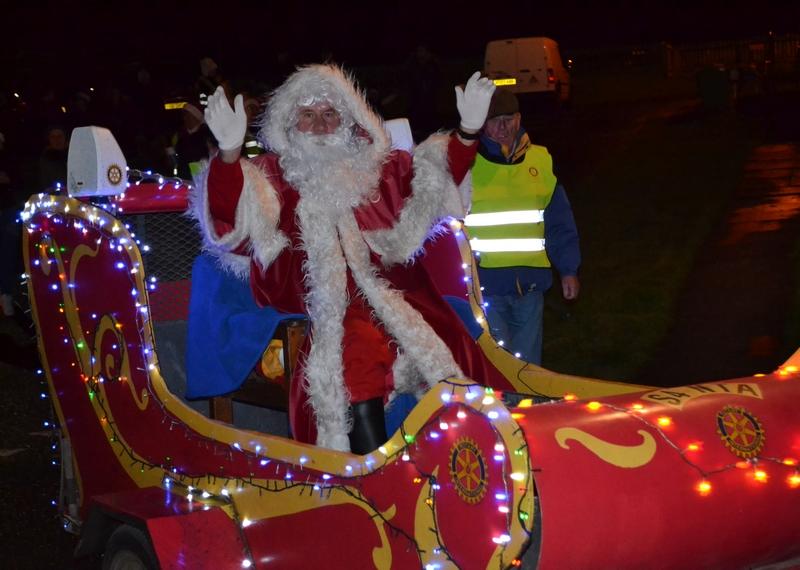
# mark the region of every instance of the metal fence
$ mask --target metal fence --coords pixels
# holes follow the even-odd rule
[[[190,292],[192,265],[201,248],[201,239],[199,231],[194,222],[182,213],[169,213],[137,214],[121,217],[141,243],[140,249],[147,245],[147,251],[142,252],[146,275],[157,279],[156,288],[149,293],[151,312],[155,321],[174,320],[183,320],[187,318]]]

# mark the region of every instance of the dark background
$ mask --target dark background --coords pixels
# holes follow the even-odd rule
[[[351,65],[391,64],[402,60],[421,42],[442,58],[481,58],[487,40],[542,35],[556,38],[564,51],[629,44],[725,40],[797,32],[800,19],[800,2],[723,0],[701,2],[612,0],[591,3],[569,0],[483,3],[474,8],[466,2],[318,2],[229,1],[214,3],[188,2],[125,2],[1,2],[2,39],[0,88],[22,89],[45,80],[75,87],[122,76],[127,65],[147,65],[155,75],[186,73],[190,78],[197,74],[196,61],[205,55],[214,58],[227,73],[257,72],[258,66],[268,65],[270,55],[287,50],[295,63],[319,61],[323,54],[332,55],[336,61]]]
[[[800,32],[800,2],[728,2],[541,1],[484,3],[480,10],[464,3],[381,2],[346,5],[263,1],[203,3],[103,2],[0,2],[0,96],[19,90],[34,111],[42,91],[55,85],[63,102],[77,90],[117,83],[123,90],[141,66],[147,68],[161,85],[190,86],[199,73],[198,58],[213,57],[228,76],[260,78],[270,73],[275,54],[286,50],[294,63],[318,61],[327,56],[348,66],[395,66],[405,61],[418,43],[425,43],[443,60],[479,63],[487,40],[542,35],[556,38],[567,57],[572,51],[588,55],[621,46],[764,38],[770,31],[777,35]],[[772,141],[771,130],[779,127],[796,139],[800,122],[800,76],[780,101],[762,94],[730,113],[706,113],[694,98],[683,114],[674,110],[686,101],[638,88],[664,73],[636,76],[636,81],[620,81],[622,63],[609,81],[599,73],[588,77],[580,57],[572,77],[582,81],[574,109],[559,118],[530,126],[538,139],[554,149],[584,234],[588,260],[599,258],[587,250],[616,251],[601,241],[609,232],[589,232],[589,224],[597,209],[588,182],[607,158],[660,142],[639,126],[656,124],[655,132],[671,136],[636,156],[665,154],[671,161],[663,168],[685,172],[698,161],[677,164],[669,143],[681,140],[676,133],[708,133],[698,154],[705,160],[728,132],[740,132],[746,143],[785,142],[783,137]],[[34,371],[40,367],[27,323],[12,338],[0,334],[0,451],[0,500],[5,509],[0,521],[0,566],[15,569],[87,569],[89,565],[70,561],[75,538],[61,529],[57,508],[50,503],[58,498],[59,467],[52,432],[42,421],[53,421],[50,401],[39,396],[46,389]],[[575,331],[591,333],[590,323],[605,315],[590,304],[596,285],[614,271],[601,265],[594,275],[588,270],[581,305],[567,311],[557,304],[558,318],[564,321],[570,356],[578,352]],[[644,195],[638,203],[643,212],[650,212],[650,196],[641,182],[659,178],[658,160],[624,162],[630,188],[625,196]],[[715,289],[704,297],[724,307],[738,307],[756,295],[741,295],[741,279],[736,277],[732,293]],[[748,327],[746,320],[728,327],[706,319],[716,338],[729,347],[737,346],[725,335]],[[630,310],[646,320],[654,301],[633,299]],[[667,359],[685,354],[685,361],[701,360],[694,352],[685,353],[668,346]],[[623,94],[607,105],[598,94],[614,88]],[[594,363],[594,374],[604,378],[596,353],[588,353],[587,361]],[[630,280],[632,262],[619,263],[619,274]],[[545,339],[555,340],[556,327],[549,322]],[[796,259],[784,264],[786,272],[794,272]],[[448,84],[446,105],[452,109],[452,91]],[[743,332],[751,337],[762,332],[753,327]],[[603,200],[626,204],[618,195]],[[761,295],[777,305],[772,291]],[[791,311],[782,304],[777,309],[783,316]],[[663,370],[663,360],[651,367]],[[150,167],[150,160],[133,166]],[[614,353],[604,359],[615,363]]]

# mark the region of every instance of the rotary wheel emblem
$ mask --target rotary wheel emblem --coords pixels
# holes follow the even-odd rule
[[[529,174],[534,177],[537,177],[539,173],[538,169],[534,167],[530,167],[529,170]]]
[[[742,407],[726,406],[717,415],[717,431],[728,449],[737,456],[745,459],[754,457],[762,450],[765,440],[764,430],[758,419],[752,414]]]
[[[473,440],[465,437],[457,440],[452,447],[450,453],[450,473],[457,493],[461,499],[470,504],[476,504],[482,499],[486,492],[488,475],[486,461],[481,451]]]
[[[122,171],[120,167],[116,164],[112,164],[107,171],[107,177],[109,182],[113,185],[118,185],[122,180]]]

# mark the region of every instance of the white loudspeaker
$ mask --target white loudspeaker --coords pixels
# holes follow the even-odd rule
[[[68,154],[68,165],[67,188],[70,196],[77,197],[118,195],[127,189],[127,166],[125,158],[116,140],[108,129],[96,126],[76,127],[72,132]]]
[[[391,148],[396,149],[405,150],[409,152],[413,149],[414,145],[413,137],[409,122],[407,118],[399,118],[390,120],[384,122],[384,127],[391,139]]]

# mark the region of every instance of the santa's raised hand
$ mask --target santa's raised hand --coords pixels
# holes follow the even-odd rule
[[[470,78],[463,89],[459,86],[455,86],[457,107],[460,117],[460,123],[461,129],[467,132],[476,132],[482,128],[487,116],[492,96],[495,90],[495,84],[488,78],[480,76],[480,72],[475,72]]]
[[[241,94],[237,95],[234,101],[234,107],[232,108],[225,94],[224,89],[220,86],[208,99],[208,103],[204,114],[206,123],[218,142],[219,148],[227,153],[235,152],[239,150],[243,144],[247,126],[247,119]]]

